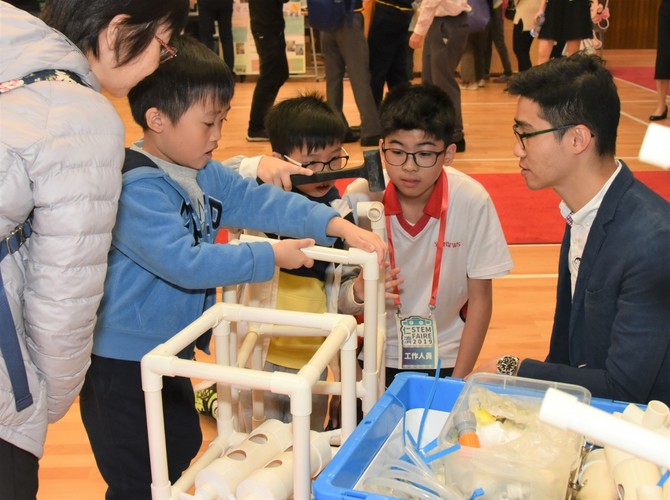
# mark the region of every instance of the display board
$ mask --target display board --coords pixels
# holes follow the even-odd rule
[[[249,10],[249,4],[245,1],[236,1],[233,5],[233,15],[232,22],[235,57],[235,73],[239,75],[258,75],[260,63],[250,27]],[[305,44],[305,21],[300,0],[290,0],[283,5],[285,24],[286,53],[291,74],[300,74],[306,72]]]

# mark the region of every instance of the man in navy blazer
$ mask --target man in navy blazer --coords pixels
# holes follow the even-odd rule
[[[615,147],[620,110],[619,98],[611,75],[596,56],[577,54],[567,58],[556,59],[516,75],[509,84],[510,94],[519,96],[514,131],[517,141],[514,152],[519,159],[521,173],[530,189],[552,188],[562,199],[560,209],[567,222],[560,255],[557,300],[549,353],[544,362],[507,355],[479,366],[475,371],[488,371],[581,385],[595,397],[642,403],[656,399],[670,405],[670,204],[636,179],[624,162],[615,159]]]

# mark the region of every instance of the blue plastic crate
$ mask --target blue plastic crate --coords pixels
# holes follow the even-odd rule
[[[313,486],[314,495],[317,500],[339,500],[356,499],[375,500],[390,499],[390,497],[353,489],[367,468],[384,445],[406,411],[425,407],[434,381],[433,377],[415,373],[402,373],[396,377],[391,385],[344,444],[330,463],[315,480]],[[466,383],[463,379],[445,378],[439,380],[437,390],[430,409],[450,412]],[[593,398],[590,405],[608,412],[623,411],[628,404],[623,402]]]

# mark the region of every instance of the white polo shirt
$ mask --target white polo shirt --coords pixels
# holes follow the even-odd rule
[[[431,289],[435,266],[436,246],[439,228],[439,213],[443,194],[440,184],[446,175],[448,201],[446,229],[443,241],[443,253],[436,307],[433,313],[438,331],[438,351],[444,369],[455,365],[464,323],[459,316],[459,312],[468,299],[467,278],[490,279],[506,275],[513,267],[512,259],[494,206],[487,191],[477,181],[451,167],[444,167],[444,171],[424,209],[424,213],[430,216],[413,227],[402,217],[394,186],[388,183],[384,198],[385,212],[390,221],[396,265],[405,281],[400,290],[402,314],[428,315]],[[398,368],[398,338],[393,300],[387,302],[387,366]],[[349,186],[343,198],[352,206],[361,201],[381,200],[381,193],[369,193],[366,180],[357,180]]]

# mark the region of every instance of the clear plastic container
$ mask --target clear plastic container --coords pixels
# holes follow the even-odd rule
[[[589,404],[592,398],[588,389],[574,385],[484,373],[478,373],[470,377],[456,402],[439,436],[440,446],[443,450],[451,447],[460,441],[454,417],[462,412],[474,413],[477,423],[476,430],[480,448],[463,447],[441,459],[439,474],[443,475],[444,484],[459,489],[466,497],[480,487],[484,493],[482,499],[496,498],[561,500],[565,498],[571,473],[578,464],[580,449],[583,443],[583,437],[572,432],[559,430],[539,421],[538,415],[544,394],[550,386],[576,396],[580,401]]]

